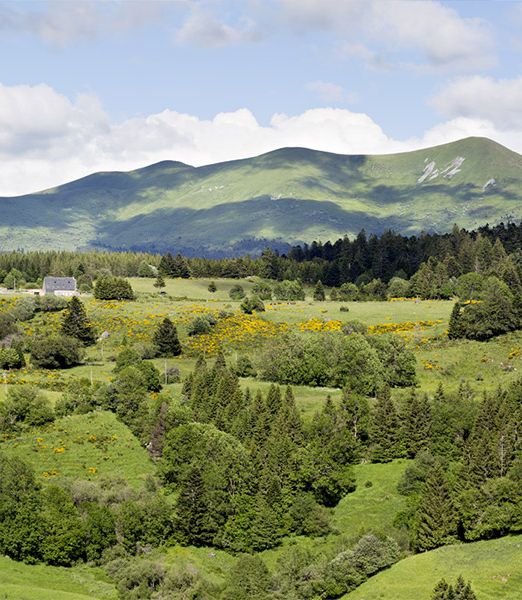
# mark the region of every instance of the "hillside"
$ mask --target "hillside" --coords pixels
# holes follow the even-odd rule
[[[352,592],[343,597],[347,600],[418,600],[430,598],[431,591],[441,578],[453,582],[461,573],[465,580],[470,580],[474,591],[480,600],[495,600],[501,598],[507,600],[519,600],[522,587],[522,575],[520,571],[520,565],[522,561],[522,536],[513,536],[495,540],[475,542],[471,544],[448,546],[413,556],[405,559],[373,577]]]
[[[284,148],[256,157],[195,168],[182,163],[166,161],[130,172],[97,173],[76,181],[38,193],[12,198],[1,198],[0,248],[60,248],[67,249],[91,247],[114,249],[179,250],[189,254],[223,255],[262,249],[268,240],[291,242],[334,239],[345,234],[355,234],[363,228],[368,232],[378,233],[390,227],[401,233],[449,230],[455,221],[462,227],[473,228],[482,224],[522,218],[522,156],[488,139],[468,138],[452,143],[402,154],[369,156],[347,156],[299,148]]]

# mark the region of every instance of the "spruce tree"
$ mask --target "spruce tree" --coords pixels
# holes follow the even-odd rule
[[[425,395],[418,397],[414,390],[412,390],[403,418],[402,431],[402,443],[408,457],[413,458],[421,451],[426,449],[430,446],[431,421],[431,412],[429,404]]]
[[[461,318],[461,304],[458,302],[456,302],[452,310],[449,321],[448,332],[448,339],[458,339],[464,337],[464,333]]]
[[[179,340],[177,328],[167,316],[157,328],[154,334],[153,341],[157,348],[160,356],[168,357],[179,356],[182,352],[182,348]]]
[[[440,462],[436,462],[430,471],[425,482],[415,520],[415,528],[414,545],[416,549],[421,551],[430,550],[449,543],[456,541],[457,519],[453,502],[444,472]]]
[[[315,286],[313,294],[313,299],[316,301],[325,301],[325,292],[324,287],[321,281],[319,280]]]
[[[61,330],[64,335],[78,339],[85,345],[93,344],[96,338],[92,326],[87,317],[84,305],[78,297],[75,296],[71,298],[65,311],[63,317]]]
[[[445,579],[441,579],[434,588],[432,593],[431,600],[447,600],[448,594],[449,586]]]
[[[156,279],[153,285],[159,290],[160,290],[166,286],[162,273],[159,269],[157,273]]]
[[[386,386],[378,396],[373,417],[373,423],[371,440],[373,448],[372,456],[374,461],[379,462],[388,462],[400,456],[399,439],[399,422],[393,401],[390,393],[390,389]]]
[[[180,484],[180,491],[176,506],[176,528],[181,542],[196,545],[211,545],[216,531],[216,527],[211,516],[212,510],[210,499],[206,491],[201,471],[197,466],[191,466]]]

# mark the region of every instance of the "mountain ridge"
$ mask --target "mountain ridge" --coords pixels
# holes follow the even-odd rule
[[[245,247],[254,253],[271,241],[293,243],[321,239],[336,239],[344,234],[355,235],[362,227],[372,234],[391,228],[400,233],[411,234],[423,231],[447,231],[455,223],[468,228],[509,220],[522,219],[522,156],[487,138],[473,137],[410,152],[375,155],[346,155],[297,147],[280,148],[257,156],[196,167],[177,161],[162,161],[130,171],[109,171],[96,173],[37,193],[0,199],[3,217],[0,223],[0,249],[89,248],[187,251],[209,255],[235,254]]]

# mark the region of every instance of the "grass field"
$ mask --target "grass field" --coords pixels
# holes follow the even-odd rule
[[[146,476],[154,474],[154,467],[146,451],[125,425],[120,422],[113,413],[97,412],[83,415],[65,417],[42,429],[7,439],[0,444],[0,449],[7,454],[19,456],[30,463],[35,470],[38,480],[42,482],[57,482],[64,478],[97,481],[103,478],[122,478],[135,488],[143,486]]]
[[[522,536],[512,536],[490,541],[482,541],[470,544],[449,546],[407,558],[394,565],[389,569],[378,574],[344,597],[345,600],[428,600],[435,585],[442,578],[453,582],[460,573],[466,580],[470,580],[479,600],[520,600],[522,596]]]
[[[116,600],[118,595],[113,585],[108,583],[100,570],[85,567],[63,568],[40,565],[28,565],[0,556],[0,600]]]

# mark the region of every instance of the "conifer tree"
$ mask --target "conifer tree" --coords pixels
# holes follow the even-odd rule
[[[172,322],[167,316],[159,325],[156,330],[153,337],[153,341],[157,348],[160,356],[171,357],[180,355],[182,351],[182,348],[180,343],[176,326]]]
[[[371,438],[373,448],[372,455],[374,461],[379,462],[388,462],[400,456],[399,439],[399,423],[395,407],[390,393],[390,389],[387,387],[382,390],[377,399],[373,417],[372,437]]]
[[[436,462],[428,474],[423,490],[415,521],[415,527],[414,546],[421,551],[430,550],[456,540],[457,520],[454,506],[443,469],[440,462]]]
[[[320,280],[316,283],[313,294],[313,299],[316,301],[324,301],[325,299],[325,292],[324,287],[321,281]]]
[[[427,449],[430,444],[431,422],[431,412],[429,404],[425,395],[418,397],[414,390],[412,390],[406,408],[403,418],[402,429],[402,443],[408,457],[413,458],[421,451]]]
[[[159,290],[163,289],[166,285],[162,273],[159,269],[157,273],[156,279],[153,285]]]
[[[462,338],[464,334],[463,329],[461,317],[461,306],[460,302],[456,302],[452,310],[449,321],[448,332],[448,339],[457,339]]]
[[[69,302],[63,316],[62,325],[61,329],[63,334],[80,340],[85,345],[89,345],[95,342],[95,335],[92,326],[87,317],[84,305],[78,297],[73,296]]]
[[[206,492],[201,470],[196,466],[192,466],[180,484],[180,491],[176,506],[176,528],[181,542],[197,545],[211,545],[216,532],[216,528],[211,516],[212,510],[208,496]]]
[[[354,393],[347,388],[344,388],[341,404],[341,409],[348,428],[350,431],[355,443],[359,446],[367,441],[369,434],[371,418],[370,407],[367,398]]]

